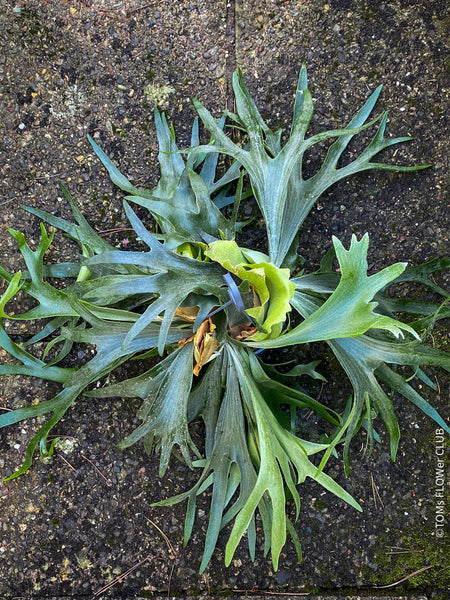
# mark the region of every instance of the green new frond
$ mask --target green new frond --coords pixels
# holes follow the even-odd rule
[[[205,569],[212,555],[221,529],[234,520],[226,551],[226,563],[229,564],[244,534],[248,534],[250,554],[254,557],[256,540],[255,521],[256,511],[261,515],[265,541],[265,553],[271,550],[273,565],[277,568],[280,553],[285,543],[287,534],[294,531],[286,516],[286,505],[288,496],[292,497],[296,510],[296,520],[299,516],[300,500],[296,487],[308,477],[314,478],[327,489],[359,510],[359,506],[350,495],[311,463],[307,456],[328,449],[328,444],[314,444],[298,438],[281,424],[270,401],[262,395],[270,378],[264,373],[255,357],[244,349],[226,344],[217,363],[209,368],[199,386],[204,405],[201,413],[213,440],[205,461],[201,461],[203,470],[198,483],[189,491],[156,504],[168,506],[188,499],[185,532],[185,544],[189,539],[194,523],[196,497],[212,486],[210,515],[201,570]],[[307,395],[273,381],[280,394],[280,403],[294,403],[299,397],[298,407],[307,406],[310,399]],[[217,386],[220,371],[225,379]]]
[[[404,270],[406,265],[402,263],[390,266],[371,276],[367,276],[367,255],[369,240],[367,233],[359,242],[353,235],[349,251],[345,250],[342,244],[337,238],[332,238],[341,271],[339,283],[331,295],[297,327],[273,340],[265,340],[258,342],[248,341],[249,345],[264,348],[272,348],[315,341],[358,336],[373,328],[388,330],[397,337],[406,331],[418,338],[416,331],[408,325],[389,317],[373,312],[378,303],[372,301],[376,293],[398,277]]]
[[[202,156],[189,156],[186,164],[179,152],[174,138],[164,116],[155,109],[155,122],[159,145],[159,158],[161,177],[157,186],[154,190],[138,189],[129,182],[92,138],[88,137],[94,151],[108,171],[112,181],[120,188],[129,194],[126,199],[146,208],[156,220],[167,245],[172,249],[185,242],[204,241],[206,237],[219,239],[223,236],[228,239],[233,239],[238,226],[236,222],[237,206],[230,219],[226,218],[216,205],[211,195],[217,195],[240,177],[240,164],[235,162],[222,177],[215,181],[218,153]],[[198,138],[198,128],[194,125],[192,139],[194,143]],[[236,202],[236,198],[231,198],[226,201],[227,205]],[[195,170],[203,163],[200,176]]]
[[[308,477],[315,479],[324,487],[357,509],[361,510],[357,502],[331,478],[322,472],[318,474],[316,466],[308,460],[308,455],[316,451],[282,426],[277,420],[265,401],[247,365],[248,357],[244,350],[236,351],[232,349],[231,353],[234,365],[239,377],[241,393],[250,415],[249,426],[253,431],[252,436],[258,464],[258,476],[254,487],[244,506],[237,516],[227,545],[225,563],[230,563],[237,545],[248,526],[255,511],[266,494],[270,497],[270,529],[268,525],[264,526],[266,537],[270,530],[270,543],[274,568],[278,567],[279,556],[285,542],[287,527],[285,506],[286,502],[285,485],[289,491],[297,508],[297,519],[300,503],[296,486]]]
[[[109,244],[91,228],[87,221],[82,214],[66,187],[61,183],[59,183],[64,198],[68,203],[77,224],[74,224],[52,214],[42,210],[25,206],[21,207],[28,212],[34,215],[58,229],[64,232],[81,246],[86,248],[93,254],[99,254],[106,251],[112,250],[114,247]],[[63,277],[68,276],[74,276],[73,273],[58,275]]]
[[[299,228],[316,201],[325,190],[338,181],[358,172],[374,168],[402,171],[418,170],[430,166],[407,167],[371,162],[372,158],[386,148],[412,139],[404,138],[385,139],[384,134],[387,121],[387,113],[381,116],[381,122],[373,139],[357,158],[344,167],[337,168],[339,160],[352,138],[378,121],[380,117],[367,122],[381,91],[381,86],[375,91],[345,129],[332,130],[306,138],[307,130],[313,114],[313,101],[307,86],[307,71],[303,68],[300,74],[294,107],[294,119],[289,137],[284,146],[280,144],[281,132],[273,132],[265,123],[249,94],[241,72],[237,72],[233,78],[233,87],[236,99],[237,119],[249,138],[248,149],[242,148],[230,140],[219,127],[215,120],[202,104],[195,99],[194,105],[205,126],[211,133],[214,140],[213,145],[194,148],[190,152],[221,152],[230,156],[243,165],[249,176],[252,189],[262,213],[267,229],[270,261],[277,266],[282,265]],[[305,151],[314,145],[333,138],[337,138],[329,149],[321,169],[312,178],[304,179],[302,173],[302,162]]]
[[[239,248],[235,241],[218,241],[210,244],[204,254],[215,262],[219,263],[228,271],[234,274],[241,280],[249,283],[255,297],[254,306],[248,308],[246,312],[259,326],[261,330],[250,337],[256,341],[262,339],[279,337],[288,313],[291,309],[289,302],[295,292],[295,285],[289,281],[290,274],[288,269],[281,269],[276,267],[268,261],[268,257],[260,253],[252,253]]]
[[[328,343],[348,376],[354,388],[354,396],[353,415],[347,426],[343,454],[346,473],[349,473],[349,454],[350,442],[362,425],[364,416],[367,412],[367,403],[380,416],[384,422],[390,438],[391,458],[395,459],[400,438],[400,431],[392,400],[384,391],[378,380],[386,384],[393,390],[407,398],[443,428],[450,430],[435,409],[407,383],[405,379],[387,367],[388,364],[409,366],[414,368],[419,365],[440,367],[450,371],[450,355],[421,343],[417,340],[407,341],[384,338],[383,334],[375,338],[367,334],[358,336],[336,336],[337,339],[329,339]],[[304,292],[296,292],[292,303],[294,307],[305,319],[305,323],[321,308],[326,305],[316,297],[310,296]],[[369,438],[373,437],[373,427],[371,421],[367,424]]]
[[[199,456],[198,451],[192,441],[188,430],[187,413],[187,405],[193,377],[192,369],[193,355],[193,344],[186,344],[171,354],[154,368],[142,375],[105,388],[92,391],[88,395],[94,397],[140,397],[144,401],[136,416],[144,422],[118,444],[118,448],[126,448],[136,443],[143,438],[145,447],[149,453],[155,444],[160,453],[160,460],[159,477],[163,476],[167,468],[173,447],[178,445],[187,464],[192,467],[189,451],[191,449]]]
[[[139,277],[132,277],[108,279],[103,286],[100,280],[94,288],[88,290],[88,297],[104,298],[112,295],[155,294],[155,298],[148,306],[131,328],[124,342],[125,347],[147,326],[164,313],[158,346],[159,353],[162,354],[166,343],[166,336],[177,308],[182,305],[189,295],[198,292],[214,293],[220,297],[223,283],[222,275],[223,271],[218,265],[186,258],[167,249],[165,244],[161,244],[145,227],[129,205],[125,202],[125,210],[131,224],[139,236],[150,249],[149,253],[115,251],[96,256],[86,261],[87,266],[100,264],[105,265],[131,265],[144,267],[148,273]]]

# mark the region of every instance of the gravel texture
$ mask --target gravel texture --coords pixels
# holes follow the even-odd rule
[[[217,116],[230,100],[230,67],[240,65],[261,112],[283,127],[289,123],[297,75],[302,62],[306,63],[316,107],[311,132],[345,125],[379,83],[385,85],[378,110],[390,109],[389,134],[414,136],[414,141],[397,149],[395,160],[404,164],[432,163],[431,168],[417,174],[364,173],[327,191],[309,217],[300,235],[301,252],[310,259],[307,267],[316,268],[334,233],[347,243],[352,233],[370,232],[370,266],[378,268],[399,260],[416,263],[443,255],[448,247],[448,207],[445,194],[448,163],[448,133],[445,120],[449,61],[445,44],[448,21],[442,1],[284,1],[254,0],[105,1],[0,1],[0,258],[6,268],[20,269],[21,261],[7,227],[17,228],[37,243],[40,224],[19,208],[22,203],[69,217],[56,183],[64,181],[95,228],[102,231],[127,227],[120,201],[121,193],[113,187],[85,139],[90,133],[137,186],[155,185],[157,174],[152,102],[166,108],[180,139],[187,145],[194,112],[189,101],[194,94]],[[24,477],[0,484],[0,595],[6,598],[127,598],[256,593],[317,594],[380,596],[395,592],[409,598],[442,598],[450,582],[448,572],[449,538],[435,538],[436,427],[410,405],[397,405],[403,432],[397,463],[389,461],[385,436],[368,460],[355,441],[351,477],[346,480],[337,461],[330,470],[364,507],[364,514],[357,514],[310,482],[302,486],[303,505],[298,529],[305,558],[300,566],[288,542],[276,574],[260,548],[255,564],[250,563],[244,548],[240,548],[228,570],[223,565],[225,534],[204,576],[197,575],[207,521],[208,497],[201,499],[195,532],[187,548],[182,549],[183,507],[151,509],[148,504],[186,489],[195,479],[186,468],[174,462],[163,481],[157,478],[157,462],[139,446],[119,452],[114,446],[130,430],[137,404],[81,398],[56,430],[62,438],[51,460],[37,461]],[[47,398],[56,390],[40,381],[13,377],[0,379],[0,406],[9,409]],[[0,432],[0,476],[7,477],[19,464],[37,423],[27,422]],[[332,364],[323,370],[330,382],[321,392],[324,400],[342,402],[347,395]],[[57,235],[49,260],[73,257],[75,246]],[[257,218],[246,234],[245,244],[261,243]],[[429,397],[445,416],[447,396],[436,392]],[[121,248],[132,243],[124,230],[109,237]],[[310,154],[306,170],[312,174],[323,156],[318,152]],[[91,349],[79,348],[80,362]],[[305,359],[312,356],[313,349],[305,348]],[[375,590],[402,580],[398,586]]]

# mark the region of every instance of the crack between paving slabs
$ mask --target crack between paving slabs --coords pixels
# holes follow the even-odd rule
[[[236,67],[236,0],[227,0],[226,5],[226,31],[225,54],[226,66],[225,64],[226,78],[226,105],[227,109],[234,112],[234,97],[232,91],[232,77]]]

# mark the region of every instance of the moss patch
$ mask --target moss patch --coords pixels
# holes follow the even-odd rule
[[[450,543],[448,537],[438,539],[434,535],[434,531],[428,522],[426,527],[420,525],[402,534],[400,538],[393,539],[391,533],[379,538],[376,553],[376,561],[378,568],[375,574],[366,566],[365,579],[379,586],[388,585],[402,580],[408,577],[400,586],[396,587],[396,591],[405,591],[419,588],[424,589],[432,587],[434,591],[447,589],[450,571],[448,560],[450,553]],[[414,577],[410,577],[414,572],[418,572]],[[437,600],[440,595],[432,595]]]

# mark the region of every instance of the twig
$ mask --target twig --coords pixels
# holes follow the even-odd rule
[[[436,383],[437,390],[439,397],[441,394],[441,393],[438,379],[436,375],[434,375],[434,376]]]
[[[421,568],[398,581],[388,585],[382,586],[374,586],[375,589],[383,589],[393,587],[400,584],[417,575],[425,571],[434,567],[436,565],[430,565]]]
[[[170,588],[172,576],[174,569],[175,565],[173,562],[171,570],[169,577],[168,586],[167,596],[167,600],[169,600],[170,596]]]
[[[309,419],[314,413],[312,409],[308,409],[306,413],[304,418],[306,419],[304,420],[309,420]]]
[[[65,459],[61,454],[57,454],[57,456],[63,460],[75,473],[76,471],[76,469],[70,463],[70,462]]]
[[[317,397],[317,401],[319,401],[322,395],[324,389],[325,383],[322,381],[321,387],[319,393]]]
[[[287,596],[285,595],[294,596],[309,596],[310,594],[309,592],[299,593],[301,592],[294,593],[296,592],[278,592],[266,590],[262,590],[257,588],[251,588],[250,590],[240,589],[233,589],[233,592],[249,594],[250,593],[269,595],[276,595]]]
[[[123,231],[134,231],[134,229],[132,228],[128,228],[124,227],[122,228],[115,228],[104,230],[99,231],[98,234],[101,235],[107,235],[120,232]]]
[[[149,518],[144,515],[145,519],[149,521],[159,532],[163,537],[169,549],[170,554],[171,552],[170,558],[175,558],[176,554],[176,552],[174,548],[166,534]]]
[[[152,557],[149,555],[131,567],[126,571],[122,574],[117,577],[112,581],[108,584],[99,590],[94,594],[93,598],[95,598],[99,595],[108,590],[121,581],[147,561]]]
[[[373,475],[374,474],[370,473],[372,489],[375,508],[376,510],[377,508],[377,497],[383,509],[384,505],[380,495],[377,487],[374,481]]]
[[[112,481],[104,475],[96,465],[89,459],[82,454],[81,455],[83,459],[84,459],[91,464],[91,465],[99,474],[106,482],[110,487],[112,485]]]
[[[207,588],[207,596],[211,596],[211,589],[210,582],[208,574],[204,574],[203,572],[202,577],[202,578],[206,584]]]
[[[395,547],[389,547],[392,548],[388,551],[386,551],[386,554],[396,555],[397,554],[418,553],[421,553],[425,551],[422,549],[403,549],[402,547],[398,547],[394,546]]]

